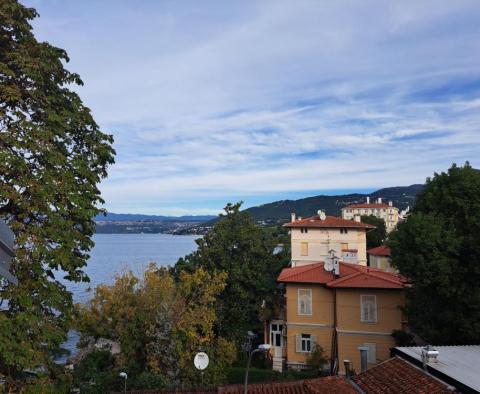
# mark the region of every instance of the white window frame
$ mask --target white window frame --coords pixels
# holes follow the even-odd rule
[[[297,311],[298,315],[300,315],[311,316],[312,314],[313,301],[312,300],[312,289],[298,289],[297,292]],[[302,299],[301,292],[308,292],[309,294],[309,308],[305,307],[305,310],[309,309],[309,313],[305,312],[302,312]]]
[[[361,295],[360,298],[360,321],[363,323],[377,323],[378,321],[378,312],[377,304],[376,295]],[[369,312],[374,316],[365,316],[364,310],[366,303],[372,303],[373,300],[373,309]]]
[[[295,351],[298,353],[311,353],[315,350],[316,344],[316,336],[312,334],[305,333],[295,334]]]

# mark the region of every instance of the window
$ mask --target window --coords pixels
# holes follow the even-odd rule
[[[348,243],[341,243],[341,248],[342,252],[344,250],[348,250]]]
[[[312,290],[310,289],[298,289],[298,314],[301,315],[312,315]]]
[[[301,255],[304,256],[308,256],[308,243],[306,242],[301,242]]]
[[[341,234],[347,234],[348,233],[348,229],[344,228],[341,228],[340,231]]]
[[[271,340],[270,344],[273,346],[278,347],[282,347],[283,345],[283,341],[282,337],[283,333],[283,325],[281,324],[272,324],[271,327]]]
[[[301,233],[308,233],[308,228],[301,228]]]
[[[365,343],[362,345],[368,348],[367,353],[367,362],[372,364],[376,364],[377,363],[376,354],[376,344],[372,343]]]
[[[296,352],[307,353],[309,353],[313,351],[315,347],[315,336],[310,334],[297,334],[296,337]]]
[[[373,323],[377,322],[377,314],[376,295],[361,295],[361,322],[368,323]]]

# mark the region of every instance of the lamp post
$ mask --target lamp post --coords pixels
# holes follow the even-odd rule
[[[127,384],[127,380],[128,376],[127,373],[123,372],[120,372],[119,376],[124,379],[124,393],[126,393]]]
[[[264,353],[269,352],[267,351],[271,348],[271,344],[260,344],[258,348],[251,351],[248,358],[247,367],[245,375],[244,392],[244,394],[248,394],[248,380],[249,370],[253,354],[261,352]]]

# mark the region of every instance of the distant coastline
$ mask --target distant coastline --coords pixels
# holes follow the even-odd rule
[[[321,195],[295,200],[287,200],[277,201],[246,209],[253,217],[257,224],[265,227],[280,225],[288,220],[292,211],[305,217],[315,214],[318,209],[324,209],[327,214],[337,216],[343,206],[364,201],[367,196],[373,199],[380,197],[393,202],[398,208],[403,209],[414,204],[417,193],[423,189],[424,185],[420,184],[416,184],[408,186],[400,186],[380,189],[370,194]],[[207,215],[166,216],[156,215],[127,214],[107,213],[107,215],[98,215],[95,219],[97,224],[96,233],[101,234],[138,234],[143,233],[152,234],[201,235],[206,233],[216,222],[218,216]]]

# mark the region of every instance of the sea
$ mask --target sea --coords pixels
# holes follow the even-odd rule
[[[130,270],[137,275],[141,275],[150,262],[154,262],[159,266],[170,266],[175,264],[178,259],[196,250],[195,240],[200,236],[196,235],[143,234],[95,234],[93,238],[95,245],[91,251],[87,266],[83,268],[90,279],[90,283],[72,283],[67,281],[63,282],[72,293],[74,302],[87,303],[93,297],[95,287],[100,284],[113,284],[116,275]],[[65,363],[68,357],[76,353],[79,336],[77,332],[71,330],[68,335],[68,341],[61,346],[70,352],[70,355],[60,357],[55,361],[59,363]]]

